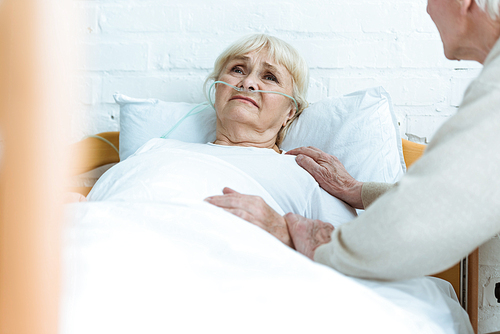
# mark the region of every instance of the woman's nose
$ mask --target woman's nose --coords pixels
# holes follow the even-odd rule
[[[257,90],[258,88],[257,82],[255,78],[252,74],[249,74],[242,80],[240,89],[241,88],[243,88],[247,90]]]

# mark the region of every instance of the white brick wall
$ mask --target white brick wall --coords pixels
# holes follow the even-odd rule
[[[73,133],[75,141],[86,134],[118,128],[117,106],[113,104],[112,94],[116,91],[133,96],[154,97],[170,100],[195,102],[203,100],[201,85],[215,58],[228,44],[243,35],[255,32],[266,32],[285,39],[297,47],[307,60],[311,68],[311,82],[309,100],[313,102],[327,96],[343,94],[371,86],[382,85],[392,96],[403,136],[408,133],[415,140],[428,141],[441,121],[454,113],[468,83],[479,73],[481,66],[470,62],[453,62],[445,59],[438,33],[425,11],[426,1],[391,1],[358,0],[354,2],[336,1],[275,1],[271,4],[262,0],[250,2],[222,0],[209,1],[191,0],[180,3],[164,0],[141,1],[137,0],[74,0],[75,5],[82,15],[78,41],[84,50],[79,81],[81,97]],[[98,115],[99,120],[89,114]]]
[[[500,253],[500,238],[498,235],[479,248],[479,305],[480,309],[479,316],[479,333],[489,333],[500,330],[500,305],[497,303],[494,307],[488,302],[483,294],[484,287],[488,285],[493,278],[500,279],[500,267],[499,263]]]
[[[72,116],[72,127],[73,140],[80,140],[84,135],[119,129],[119,111],[111,96],[117,91],[135,97],[152,97],[173,101],[199,102],[203,100],[202,84],[216,57],[225,47],[238,38],[249,33],[262,32],[272,34],[289,42],[303,54],[311,68],[309,101],[313,102],[325,97],[345,94],[368,87],[382,85],[392,96],[402,135],[415,141],[427,142],[440,125],[455,112],[470,81],[480,72],[481,66],[472,62],[449,61],[444,56],[438,32],[427,14],[425,0],[368,0],[340,1],[257,0],[251,1],[219,0],[73,0],[75,6],[82,15],[82,21],[78,29],[78,43],[84,50],[77,85],[77,107]],[[497,255],[492,257],[497,261],[487,265],[498,272],[500,265]],[[489,308],[487,314],[500,314],[498,307],[493,313]],[[486,326],[485,331],[500,330],[496,328]],[[489,279],[483,271],[482,281]]]

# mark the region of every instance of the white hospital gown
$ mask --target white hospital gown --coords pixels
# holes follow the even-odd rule
[[[185,143],[177,140],[156,138],[151,140],[140,148],[136,153],[116,166],[122,168],[128,164],[137,164],[137,160],[145,159],[153,154],[166,160],[170,152],[175,153],[175,159],[179,159],[179,152],[184,152],[187,160],[192,156],[208,155],[222,160],[221,167],[224,162],[231,165],[240,170],[258,183],[267,191],[284,213],[293,212],[314,219],[320,219],[331,223],[337,226],[353,219],[356,215],[355,210],[343,202],[331,196],[322,189],[310,174],[296,164],[295,157],[276,153],[273,149],[233,146],[226,146],[210,144]],[[195,178],[210,172],[206,169],[214,168],[214,164],[208,163],[198,166],[188,166],[195,171],[190,174]],[[218,193],[211,193],[207,195],[221,195],[223,186],[222,183]],[[196,183],[187,181],[190,187],[196,188]],[[91,200],[100,199],[91,193]],[[106,173],[113,173],[113,168]],[[107,179],[105,173],[103,180]],[[148,181],[143,179],[143,183]]]

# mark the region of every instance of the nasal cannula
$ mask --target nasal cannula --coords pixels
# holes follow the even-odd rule
[[[294,103],[297,111],[298,109],[298,105],[296,100],[291,96],[280,92],[259,90],[252,90],[243,88],[239,88],[228,83],[221,81],[214,81],[211,85],[208,91],[208,96],[209,102],[203,102],[199,104],[194,107],[174,125],[171,129],[161,136],[161,138],[166,138],[184,121],[187,117],[195,115],[205,110],[210,105],[215,109],[214,103],[212,102],[211,93],[214,85],[218,83],[224,84],[240,92],[251,93],[267,93],[278,94],[290,98]]]

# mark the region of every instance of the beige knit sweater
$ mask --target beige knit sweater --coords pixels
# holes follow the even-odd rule
[[[352,276],[385,280],[402,279],[437,273],[448,268],[500,231],[500,64],[500,39],[486,58],[481,74],[468,88],[458,112],[439,129],[420,160],[415,163],[401,180],[393,187],[370,183],[364,185],[362,191],[363,202],[368,206],[379,194],[383,193],[364,213],[354,220],[337,228],[332,234],[332,241],[317,248],[314,259],[339,271]]]

